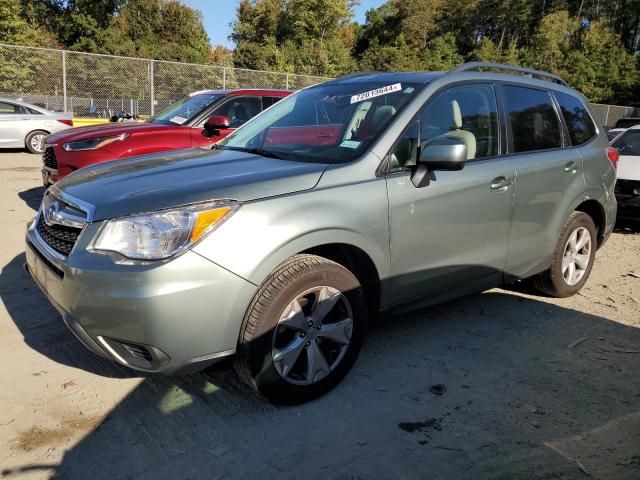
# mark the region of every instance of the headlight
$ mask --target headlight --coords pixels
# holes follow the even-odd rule
[[[168,258],[186,250],[230,217],[241,206],[238,202],[227,200],[185,206],[185,207],[120,218],[107,221],[100,231],[91,248],[92,250],[116,252],[131,259],[148,260],[156,260]]]
[[[63,144],[63,149],[66,151],[72,151],[95,150],[117,141],[122,141],[131,135],[127,133],[123,133],[115,136],[111,136],[101,137],[67,143]]]

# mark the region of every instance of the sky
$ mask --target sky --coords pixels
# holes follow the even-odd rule
[[[202,12],[206,29],[212,45],[221,44],[231,48],[235,47],[228,37],[231,33],[231,29],[230,25],[235,19],[235,13],[239,0],[184,0],[184,3]],[[355,22],[364,23],[365,15],[366,11],[371,8],[375,8],[383,4],[387,0],[360,0],[360,5],[356,6],[354,10],[355,14]]]

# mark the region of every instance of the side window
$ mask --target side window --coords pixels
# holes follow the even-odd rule
[[[390,157],[391,169],[414,166],[421,151],[426,145],[442,141],[456,140],[467,145],[467,159],[476,159],[498,155],[499,142],[497,106],[494,89],[491,85],[466,85],[452,88],[436,95],[423,110],[418,119],[405,132],[394,147]]]
[[[223,115],[229,118],[230,128],[238,128],[256,115],[262,111],[262,104],[261,97],[236,97],[226,102],[212,112],[212,115]]]
[[[621,155],[640,156],[640,129],[633,129],[629,130],[622,135],[613,143],[613,147],[617,148],[620,154]]]
[[[585,143],[594,137],[596,133],[596,128],[587,110],[581,101],[576,97],[564,93],[554,92],[557,100],[561,108],[562,113],[568,128],[571,141],[574,146]]]
[[[262,99],[263,105],[263,109],[267,109],[268,108],[283,98],[281,97],[263,97]]]
[[[560,124],[549,93],[545,91],[522,87],[508,85],[504,87],[506,104],[512,131],[514,152],[516,153],[558,148],[562,147]]]
[[[10,103],[4,102],[0,102],[0,114],[19,114],[23,113],[22,108],[18,105]]]

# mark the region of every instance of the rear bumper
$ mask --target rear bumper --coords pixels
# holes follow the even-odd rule
[[[60,313],[65,324],[78,340],[92,352],[139,371],[169,374],[188,374],[201,370],[234,353],[241,323],[246,309],[256,289],[254,285],[192,252],[188,252],[171,261],[144,265],[119,265],[106,255],[71,253],[65,263],[51,257],[30,224],[26,237],[26,270],[51,303]]]

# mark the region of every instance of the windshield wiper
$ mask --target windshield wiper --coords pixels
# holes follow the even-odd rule
[[[214,146],[215,149],[227,150],[240,151],[262,156],[264,157],[281,159],[286,160],[290,160],[294,158],[291,155],[283,152],[277,152],[260,148],[240,147]]]

